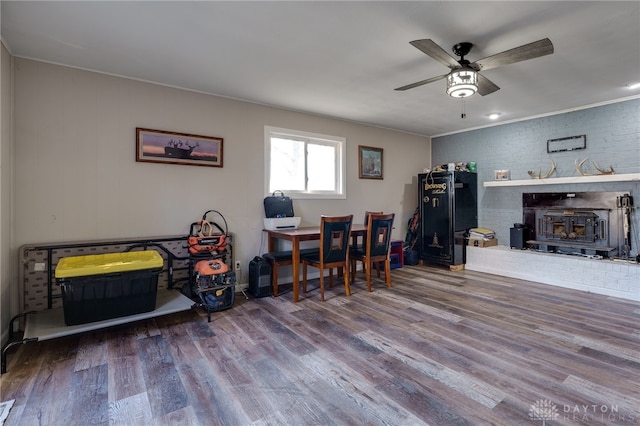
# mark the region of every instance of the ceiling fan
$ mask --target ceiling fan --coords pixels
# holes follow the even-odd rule
[[[490,94],[500,89],[497,85],[478,72],[551,54],[554,50],[553,45],[549,39],[545,38],[531,43],[516,47],[471,63],[464,58],[471,50],[473,44],[469,42],[463,42],[454,45],[452,50],[460,59],[456,59],[430,39],[423,39],[410,42],[416,48],[451,69],[451,72],[397,88],[394,90],[403,91],[417,87],[443,79],[447,78],[447,92],[451,97],[462,98],[470,96],[477,92],[483,96]]]

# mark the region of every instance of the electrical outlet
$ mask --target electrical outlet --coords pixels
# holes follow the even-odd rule
[[[236,261],[235,264],[235,269],[236,271],[241,269],[241,263],[240,261]]]

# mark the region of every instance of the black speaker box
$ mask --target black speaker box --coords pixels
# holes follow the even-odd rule
[[[524,227],[514,227],[510,229],[510,247],[517,249],[527,249],[526,241],[528,238],[528,228]]]
[[[249,264],[249,285],[248,290],[251,295],[258,298],[270,296],[272,291],[271,280],[271,266],[267,261],[260,257],[256,256]]]

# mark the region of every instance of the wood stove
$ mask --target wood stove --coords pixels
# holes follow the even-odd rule
[[[529,228],[531,240],[526,241],[528,245],[543,251],[592,256],[612,257],[620,252],[621,237],[619,232],[623,219],[617,206],[617,200],[629,193],[617,192],[577,192],[573,193],[523,193],[523,217],[525,226]]]
[[[538,223],[538,234],[548,241],[567,241],[584,244],[597,244],[601,241],[606,241],[608,238],[607,220],[602,218],[593,210],[557,210],[549,209],[541,211],[537,219]],[[604,211],[603,217],[608,217],[608,212]]]

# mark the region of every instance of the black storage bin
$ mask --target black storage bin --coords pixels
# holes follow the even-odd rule
[[[158,278],[163,262],[162,258],[154,249],[140,252],[116,253],[62,258],[58,264],[55,273],[56,281],[61,287],[65,325],[75,325],[132,315],[155,310]]]

